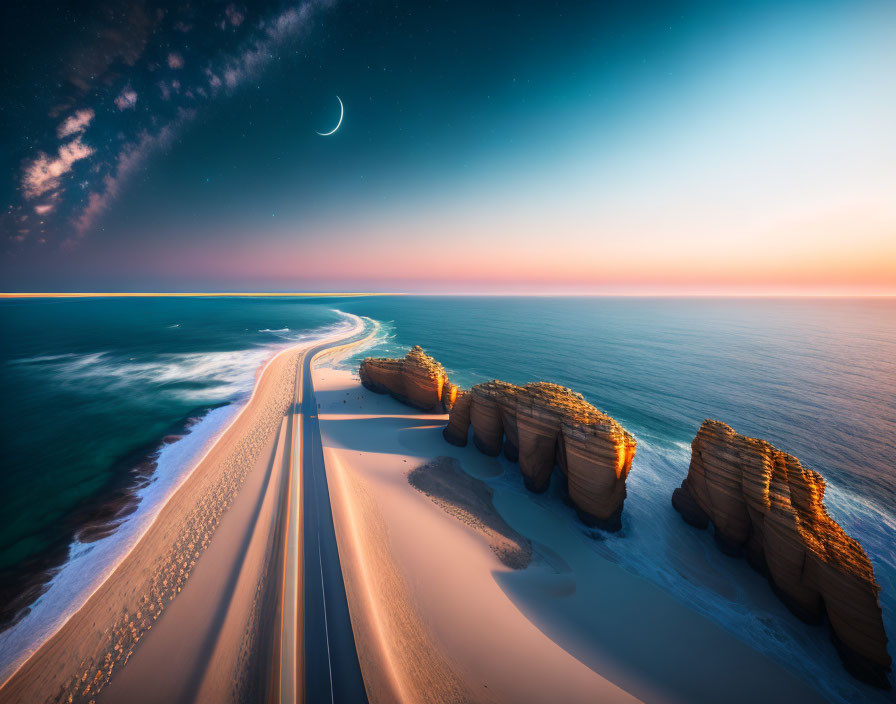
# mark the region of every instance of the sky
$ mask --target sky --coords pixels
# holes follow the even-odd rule
[[[438,293],[566,293],[640,295],[895,295],[896,284],[896,4],[890,0],[738,2],[359,2],[312,0],[304,2],[35,2],[4,6],[0,32],[0,208],[0,291],[387,291]]]

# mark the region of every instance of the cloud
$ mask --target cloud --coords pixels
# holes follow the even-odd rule
[[[207,75],[210,88],[214,91],[221,87],[222,81],[220,77],[215,74],[207,67],[205,70],[206,75]]]
[[[36,202],[21,206],[29,218],[59,216],[63,192],[73,200],[80,194],[79,205],[74,205],[70,221],[75,234],[62,244],[72,246],[85,236],[122,191],[126,182],[154,150],[167,149],[186,122],[193,118],[195,111],[181,107],[173,119],[147,113],[152,131],[122,133],[103,148],[107,153],[90,160],[94,168],[84,176],[79,188],[66,193],[63,179],[73,168],[73,164],[94,154],[94,149],[82,141],[84,133],[94,118],[93,110],[78,110],[59,126],[59,134],[71,140],[53,153],[38,152],[38,157],[24,164],[21,186],[23,200]],[[305,1],[247,27],[246,9],[236,1],[225,8],[222,18],[234,27],[239,26],[249,31],[247,36],[228,54],[218,54],[218,59],[201,63],[202,73],[195,79],[189,71],[177,74],[179,80],[168,78],[155,82],[161,99],[175,105],[189,97],[194,104],[200,99],[207,100],[235,90],[244,82],[254,80],[277,56],[280,49],[293,44],[310,25],[310,19],[318,8],[330,5],[329,0]],[[123,41],[115,45],[119,61],[116,68],[109,68],[103,80],[114,86],[120,79],[115,74],[123,63],[133,65],[142,53],[146,38],[141,36],[127,50]],[[124,89],[112,99],[118,111],[134,110],[139,96],[125,76]],[[177,51],[165,50],[164,56],[169,68],[177,70],[185,67],[184,57]],[[160,107],[157,94],[141,91],[141,105]],[[97,69],[106,69],[105,63],[95,64]],[[147,68],[152,71],[159,65],[150,63]],[[161,21],[158,15],[151,25]]]
[[[181,84],[179,80],[175,79],[169,83],[165,81],[161,81],[157,84],[161,94],[162,99],[165,101],[169,101],[174,94],[180,93],[181,89]]]
[[[61,123],[57,129],[57,136],[61,139],[77,133],[82,133],[89,125],[95,115],[94,111],[88,108],[77,111]]]
[[[67,52],[63,62],[65,77],[74,89],[74,97],[84,96],[97,85],[103,85],[119,72],[121,65],[134,66],[144,53],[147,41],[160,18],[148,11],[143,2],[107,4],[95,13],[84,13],[96,16],[93,20],[86,20],[80,28],[74,31],[73,37],[65,37],[65,45],[73,38],[74,49]],[[71,103],[65,99],[62,109]]]
[[[82,142],[80,134],[77,138],[61,146],[56,157],[52,158],[45,153],[41,152],[38,157],[25,167],[22,184],[26,198],[31,199],[58,188],[62,176],[69,172],[76,161],[86,158],[93,154],[95,150]]]
[[[236,67],[226,68],[224,75],[224,81],[228,88],[234,88],[243,79],[244,75],[243,71]]]
[[[128,85],[119,96],[115,98],[114,102],[117,108],[122,111],[128,109],[133,109],[135,106],[139,95]]]
[[[309,19],[315,7],[315,3],[307,2],[297,7],[292,7],[282,12],[269,22],[260,24],[261,35],[250,41],[238,55],[225,62],[218,70],[223,76],[224,82],[228,89],[232,90],[249,78],[255,77],[275,56],[276,50],[306,27]],[[213,81],[218,80],[215,74],[207,71],[212,89],[217,87]]]
[[[227,21],[229,21],[232,26],[237,26],[241,25],[245,18],[244,13],[233,4],[229,4],[225,10],[225,14]]]
[[[153,152],[169,148],[182,126],[194,118],[196,114],[195,110],[182,109],[175,120],[162,128],[159,132],[152,134],[145,131],[141,133],[137,141],[124,147],[116,159],[114,171],[103,179],[103,189],[89,194],[87,205],[75,219],[74,225],[78,238],[83,237],[102,213],[106,211],[111,203],[117,196],[125,183]],[[70,238],[66,243],[69,247],[75,243]]]
[[[274,19],[274,21],[268,26],[267,33],[271,40],[278,43],[288,39],[296,33],[303,27],[310,16],[313,9],[311,3],[305,3],[298,7],[292,7],[284,11]]]

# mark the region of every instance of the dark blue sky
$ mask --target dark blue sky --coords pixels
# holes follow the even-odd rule
[[[5,290],[168,289],[590,290],[605,291],[841,286],[893,284],[892,243],[894,212],[883,200],[894,184],[892,166],[880,165],[893,143],[881,144],[893,114],[893,3],[401,3],[82,3],[39,3],[4,10],[2,136],[2,270]],[[337,94],[345,103],[345,119],[336,135],[321,137],[338,119]],[[860,246],[845,253],[836,244],[847,234]]]

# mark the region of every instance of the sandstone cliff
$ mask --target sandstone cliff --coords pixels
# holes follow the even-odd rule
[[[625,493],[625,483],[636,449],[636,440],[614,420],[585,401],[581,395],[559,385],[541,382],[518,386],[498,380],[477,385],[461,396],[454,406],[443,434],[446,440],[456,445],[466,445],[469,426],[473,426],[473,442],[481,452],[495,457],[503,450],[508,459],[519,462],[526,488],[540,493],[548,488],[554,467],[559,466],[567,481],[570,498],[583,522],[609,530],[619,530]]]
[[[797,616],[811,622],[818,622],[827,613],[835,642],[847,669],[854,675],[880,687],[889,687],[887,673],[891,665],[873,568],[864,550],[827,514],[824,504],[825,480],[815,471],[802,467],[799,460],[764,441],[745,437],[719,421],[705,420],[692,444],[692,456],[687,477],[673,494],[672,503],[688,523],[704,529],[711,521],[718,546],[731,555],[745,554],[752,565],[767,576],[778,595]]]
[[[450,382],[444,368],[418,346],[414,346],[404,358],[397,359],[379,358],[368,358],[363,361],[359,370],[360,379],[365,388],[378,393],[388,393],[398,400],[419,409],[429,411],[447,412],[453,406],[457,393],[457,387]]]

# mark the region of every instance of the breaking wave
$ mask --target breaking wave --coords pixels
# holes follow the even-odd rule
[[[95,385],[122,393],[170,396],[199,405],[219,404],[188,425],[182,436],[161,438],[143,462],[150,462],[150,472],[131,487],[132,506],[111,516],[107,526],[93,526],[73,539],[62,564],[52,569],[39,597],[24,607],[11,626],[0,633],[0,683],[6,680],[29,655],[62,626],[112,572],[149,527],[164,505],[190,474],[194,466],[241,410],[251,393],[260,367],[278,352],[295,344],[309,343],[352,330],[363,323],[359,317],[337,310],[338,321],[306,331],[292,331],[273,344],[262,343],[238,350],[172,354],[164,353],[143,360],[107,351],[79,354],[40,355],[12,360],[11,364],[54,377],[55,383],[77,387]]]

